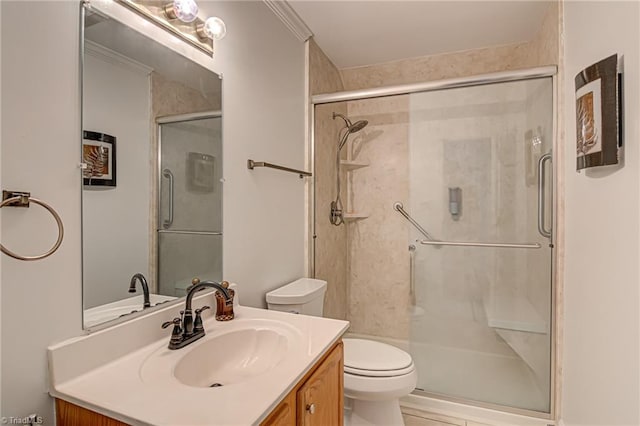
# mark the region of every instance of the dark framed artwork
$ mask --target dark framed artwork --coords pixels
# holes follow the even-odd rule
[[[618,72],[618,55],[613,55],[587,68],[575,76],[576,96],[576,166],[577,170],[593,167],[620,164],[622,157],[621,112],[621,77]]]
[[[83,174],[83,183],[85,186],[116,187],[116,137],[102,133],[90,131],[83,131],[82,157],[84,165]]]

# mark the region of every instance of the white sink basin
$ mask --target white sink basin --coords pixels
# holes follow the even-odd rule
[[[208,333],[205,337],[182,349],[170,350],[165,347],[154,352],[143,364],[140,372],[142,380],[149,383],[164,383],[177,382],[183,385],[199,388],[217,388],[241,383],[276,369],[286,357],[294,345],[294,341],[299,331],[284,322],[276,321],[234,320],[228,323],[215,323],[219,326]]]
[[[256,329],[249,328],[233,331],[212,338],[188,352],[176,365],[173,375],[183,384],[196,387],[217,387],[237,383],[258,375],[270,370],[281,362],[287,351],[287,338],[282,334],[270,329]]]

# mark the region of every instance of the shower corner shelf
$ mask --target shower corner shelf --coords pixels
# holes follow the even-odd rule
[[[340,162],[343,167],[345,167],[346,171],[351,171],[366,167],[367,167],[371,164],[364,162],[355,161],[349,160],[341,160]]]
[[[347,221],[353,221],[358,220],[365,219],[369,217],[370,216],[366,214],[354,213],[346,213],[344,214],[343,215],[343,219]]]

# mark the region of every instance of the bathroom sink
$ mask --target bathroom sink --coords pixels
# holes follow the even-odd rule
[[[189,351],[176,365],[174,372],[176,379],[185,385],[197,387],[217,387],[241,382],[270,370],[281,362],[287,351],[287,337],[271,329],[258,329],[248,328],[234,331],[214,337]]]
[[[89,328],[107,321],[113,320],[125,315],[143,310],[143,294],[135,296],[84,310],[83,318],[85,327]],[[150,300],[152,306],[168,302],[176,299],[175,297],[152,294]]]
[[[184,348],[176,350],[168,350],[165,345],[147,358],[141,367],[140,374],[143,381],[149,383],[176,383],[197,388],[217,388],[242,383],[260,376],[280,367],[297,344],[300,332],[284,322],[264,320],[234,320],[227,323],[213,322],[214,326],[209,326],[206,336]]]

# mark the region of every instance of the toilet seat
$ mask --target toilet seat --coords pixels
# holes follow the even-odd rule
[[[393,377],[405,375],[410,373],[415,370],[415,366],[412,362],[409,366],[403,369],[391,370],[368,370],[349,367],[345,365],[344,370],[345,373],[359,376],[372,377]]]
[[[370,377],[395,377],[408,374],[415,370],[415,367],[411,356],[403,350],[387,344],[371,340],[344,338],[344,369],[345,373],[361,376]]]

